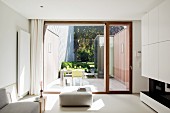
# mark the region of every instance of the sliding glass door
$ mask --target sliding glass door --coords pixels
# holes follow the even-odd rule
[[[46,28],[44,44],[44,81],[45,91],[51,92],[55,92],[68,91],[80,87],[90,87],[93,92],[105,92],[104,81],[104,37],[104,24],[68,24],[62,23],[64,24],[58,23],[60,24],[54,24],[46,25]]]
[[[130,67],[131,63],[131,55],[130,53],[132,48],[131,47],[130,29],[130,25],[128,24],[110,24],[109,27],[109,32],[110,30],[109,37],[109,91],[118,92],[130,92],[131,84],[130,85],[131,79],[131,71]]]
[[[45,92],[54,92],[58,93],[64,90],[68,91],[80,87],[90,87],[94,93],[130,93],[132,85],[131,84],[132,75],[130,68],[132,62],[131,57],[131,32],[132,28],[131,22],[124,22],[120,23],[116,22],[46,22],[45,26],[46,26],[44,41],[44,88]]]

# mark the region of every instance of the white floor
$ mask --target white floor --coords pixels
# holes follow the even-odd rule
[[[155,113],[155,111],[154,111],[142,102],[140,101],[139,96],[140,95],[124,94],[99,94],[93,95],[94,97],[94,101],[92,106],[90,107],[60,107],[59,104],[58,95],[56,94],[48,94],[47,97],[46,108],[46,112],[44,113],[69,113],[67,112],[76,113],[112,113]]]

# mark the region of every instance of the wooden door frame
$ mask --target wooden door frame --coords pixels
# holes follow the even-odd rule
[[[132,92],[132,69],[128,69],[130,70],[129,75],[129,91],[109,91],[109,53],[110,55],[109,50],[109,36],[110,38],[109,26],[114,24],[115,25],[129,25],[129,49],[130,47],[129,53],[130,57],[129,55],[130,61],[129,67],[132,66],[132,21],[127,21],[123,22],[119,21],[45,21],[44,26],[47,25],[53,25],[58,24],[56,25],[63,24],[78,24],[82,25],[83,24],[87,24],[87,25],[89,24],[96,25],[94,24],[101,25],[99,24],[104,25],[104,30],[105,40],[104,45],[105,43],[104,50],[104,77],[105,75],[104,79],[105,91],[103,92],[93,92],[93,94],[131,94]],[[58,94],[61,92],[52,92],[46,91],[43,93],[48,94]],[[44,68],[44,63],[43,65]],[[43,77],[44,79],[44,74]],[[42,61],[44,62],[44,60]],[[43,55],[44,57],[44,54]]]
[[[118,22],[108,21],[110,22],[106,22],[106,40],[105,38],[106,45],[105,43],[106,50],[105,48],[106,54],[105,52],[106,57],[105,66],[106,70],[105,68],[106,74],[105,72],[106,80],[106,92],[110,94],[132,94],[132,68],[131,70],[133,61],[132,59],[133,55],[132,57],[132,48],[133,50],[132,45],[132,23],[131,21],[127,22]],[[110,48],[109,45],[110,44],[109,39],[110,35],[109,28],[110,25],[125,25],[129,26],[129,69],[130,67],[129,72],[129,91],[110,91],[109,88],[109,55],[110,57],[109,48]]]

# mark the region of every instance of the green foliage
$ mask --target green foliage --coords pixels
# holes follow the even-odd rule
[[[97,35],[104,35],[104,26],[74,26],[74,45],[75,57],[75,61],[92,62],[94,62],[94,42]],[[114,35],[123,29],[123,26],[110,26],[110,35]]]
[[[74,47],[76,60],[79,60],[83,62],[92,61],[93,63],[94,59],[94,39],[95,39],[97,35],[103,35],[104,27],[102,26],[75,26],[74,29]]]
[[[64,68],[72,68],[73,66],[74,65],[70,62],[62,62],[61,68],[63,69]]]
[[[63,69],[64,68],[68,68],[66,67],[73,68],[77,68],[86,69],[90,69],[90,65],[94,65],[94,62],[89,64],[87,63],[89,62],[62,62],[61,68]]]
[[[78,51],[78,55],[77,56],[79,60],[80,58],[82,62],[93,61],[93,57],[94,59],[93,55],[94,57],[93,51],[92,51],[85,49],[81,49]]]
[[[85,62],[90,65],[94,65],[94,62]]]

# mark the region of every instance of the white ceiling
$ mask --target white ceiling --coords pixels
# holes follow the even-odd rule
[[[10,7],[22,15],[29,19],[37,19],[56,20],[140,20],[141,18],[145,13],[153,8],[165,0],[0,0],[2,1]],[[40,7],[42,4],[43,8]]]

